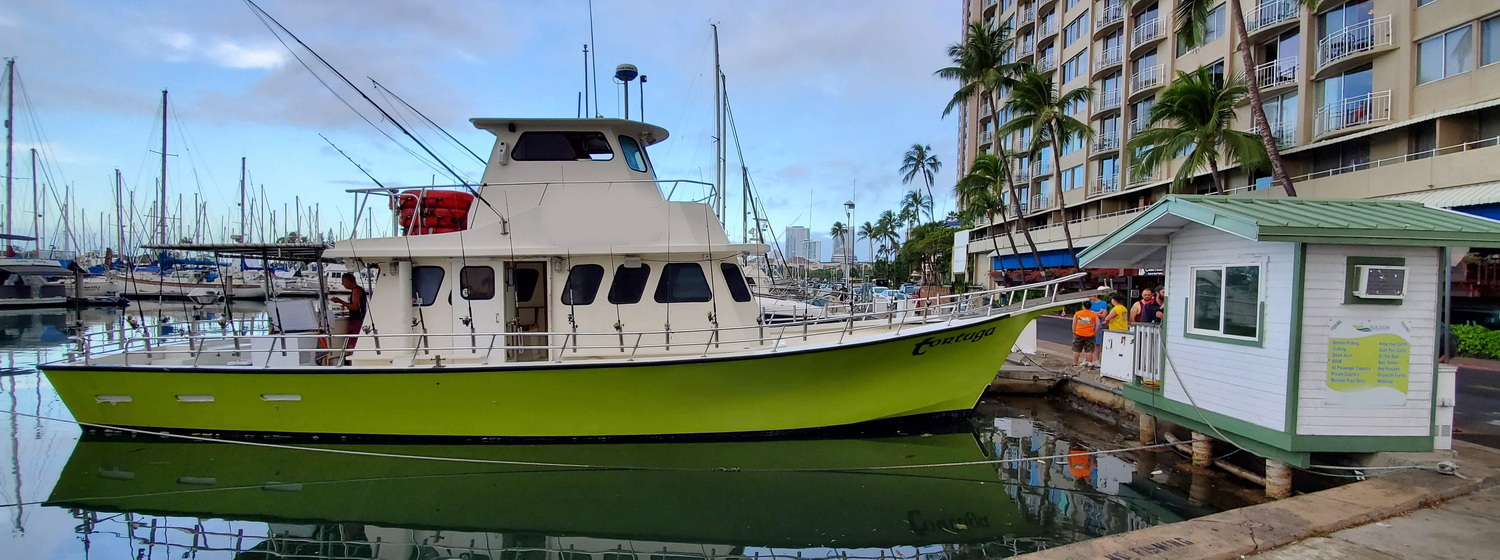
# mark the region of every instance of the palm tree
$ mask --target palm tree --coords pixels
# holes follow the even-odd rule
[[[875,259],[874,243],[879,237],[879,233],[877,228],[872,222],[866,221],[857,229],[857,239],[862,240],[867,240],[870,250],[870,257],[873,263]]]
[[[973,216],[983,215],[991,223],[995,223],[996,214],[1004,216],[1007,208],[1003,193],[1008,190],[1014,204],[1018,204],[1018,195],[1013,188],[1006,188],[1010,174],[1008,154],[982,154],[975,159],[968,174],[959,181],[955,187],[956,196],[964,202],[965,210],[974,212]],[[1018,220],[1006,220],[1004,230],[1018,264],[1023,262],[1011,228],[1018,224]],[[1041,269],[1039,253],[1029,231],[1021,227],[1024,237],[1035,260],[1037,268]],[[999,254],[998,241],[991,237],[996,254]]]
[[[909,184],[916,176],[920,175],[926,187],[929,200],[935,198],[932,189],[935,174],[940,170],[942,164],[932,150],[930,145],[914,144],[905,154],[900,170],[903,174],[903,184]],[[929,210],[929,219],[931,215]]]
[[[902,221],[896,213],[890,210],[886,210],[878,217],[877,224],[879,229],[880,237],[888,246],[892,252],[899,246],[901,234],[898,230]]]
[[[1062,93],[1048,74],[1028,69],[1015,84],[1008,106],[1013,114],[1012,119],[999,127],[997,136],[1028,130],[1032,132],[1033,144],[1028,151],[1039,152],[1042,146],[1051,145],[1053,172],[1053,194],[1058,206],[1059,220],[1062,224],[1069,254],[1077,265],[1076,252],[1062,201],[1061,166],[1060,161],[1062,145],[1076,138],[1087,139],[1094,134],[1089,125],[1067,114],[1068,105],[1088,101],[1094,94],[1092,87],[1081,87]]]
[[[845,224],[840,221],[835,221],[832,226],[829,233],[834,242],[838,244],[838,247],[847,247],[845,243],[845,237],[849,234],[849,229]]]
[[[1005,53],[1015,46],[1009,26],[1001,26],[992,30],[984,21],[973,21],[966,28],[963,41],[950,46],[948,52],[952,65],[938,70],[934,73],[941,78],[959,81],[960,85],[944,109],[943,115],[947,116],[955,108],[963,105],[976,96],[982,97],[992,109],[999,109],[999,91],[1012,87],[1028,66],[1022,63],[1005,62]],[[998,152],[1000,136],[996,135],[992,140],[992,152]]]
[[[1276,139],[1271,133],[1264,106],[1264,101],[1258,82],[1252,77],[1246,84],[1253,126],[1262,132],[1259,136],[1270,165],[1274,180],[1281,184],[1288,197],[1297,197],[1293,183],[1284,166]],[[1206,33],[1208,16],[1216,0],[1178,0],[1174,13],[1177,35],[1188,44],[1199,44]],[[1253,71],[1256,66],[1250,47],[1253,43],[1249,39],[1241,0],[1228,0],[1226,16],[1235,35],[1235,48],[1247,72]],[[1295,0],[1303,5],[1315,9],[1320,0]]]
[[[1220,162],[1238,161],[1248,172],[1264,168],[1267,162],[1267,153],[1255,134],[1234,129],[1235,108],[1249,97],[1243,78],[1235,77],[1225,83],[1203,66],[1191,72],[1178,72],[1175,80],[1161,92],[1159,99],[1150,112],[1148,124],[1150,128],[1134,136],[1130,143],[1133,170],[1138,173],[1156,168],[1164,162],[1185,153],[1185,159],[1173,180],[1173,190],[1181,190],[1195,174],[1208,168],[1217,194],[1225,194],[1225,184]]]
[[[920,190],[908,191],[902,202],[902,207],[901,212],[906,217],[912,228],[915,228],[918,223],[921,219],[921,214],[924,210],[928,215],[929,221],[932,221],[932,210],[933,204],[931,198],[923,196]]]

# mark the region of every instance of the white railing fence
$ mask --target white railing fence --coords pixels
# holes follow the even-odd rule
[[[1318,68],[1323,68],[1338,61],[1382,47],[1392,45],[1392,15],[1387,15],[1357,23],[1332,32],[1320,41],[1318,47]]]
[[[1135,334],[1134,355],[1134,375],[1142,384],[1159,386],[1162,368],[1163,346],[1161,330],[1161,325],[1142,323],[1133,325],[1130,330]]]
[[[1391,90],[1385,90],[1348,98],[1320,107],[1315,114],[1314,131],[1315,136],[1343,129],[1389,120],[1391,113]]]

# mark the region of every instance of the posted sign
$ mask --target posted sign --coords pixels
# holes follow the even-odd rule
[[[1328,390],[1327,404],[1341,406],[1405,406],[1407,396],[1410,362],[1410,327],[1403,321],[1380,321],[1336,319],[1330,321],[1326,385]]]

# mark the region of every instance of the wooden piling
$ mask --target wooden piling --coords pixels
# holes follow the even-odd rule
[[[1150,445],[1156,443],[1156,420],[1153,416],[1143,413],[1138,413],[1138,422],[1139,430],[1138,441],[1144,445]]]
[[[1211,466],[1213,461],[1212,446],[1212,440],[1206,435],[1196,432],[1192,432],[1192,464],[1197,467],[1207,467]]]
[[[1284,462],[1273,459],[1266,459],[1265,493],[1268,498],[1275,499],[1282,499],[1290,497],[1292,488],[1292,475],[1291,468]]]

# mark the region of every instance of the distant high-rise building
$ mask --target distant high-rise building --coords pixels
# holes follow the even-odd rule
[[[798,257],[807,258],[811,260],[817,260],[817,255],[809,256],[806,252],[806,247],[809,237],[809,229],[804,226],[790,226],[785,228],[784,247],[785,258],[791,258]]]
[[[808,239],[802,244],[803,252],[800,256],[814,262],[821,262],[822,248],[822,242]]]

